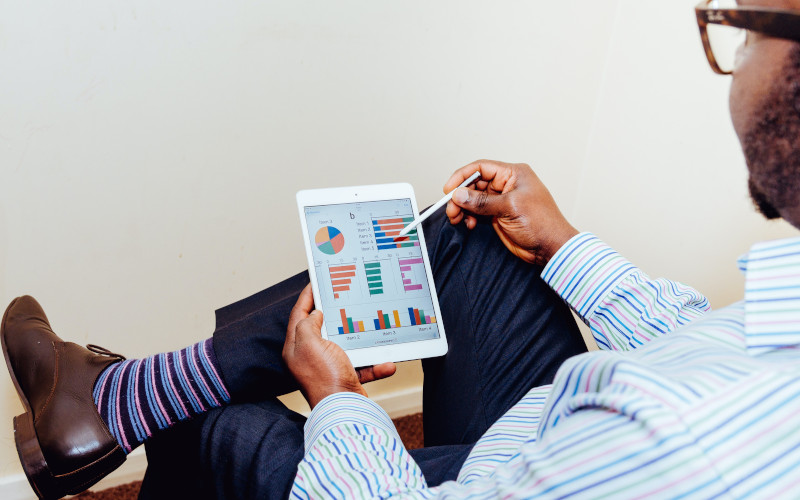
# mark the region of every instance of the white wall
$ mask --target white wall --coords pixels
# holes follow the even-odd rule
[[[57,333],[82,344],[88,341],[134,356],[178,348],[211,335],[214,309],[255,292],[303,268],[304,258],[293,195],[300,188],[405,181],[413,183],[421,206],[435,200],[452,169],[482,157],[532,163],[576,226],[594,231],[653,274],[675,277],[702,289],[718,307],[741,297],[741,282],[732,260],[757,239],[794,233],[784,225],[761,222],[746,199],[744,165],[726,113],[728,79],[712,75],[705,62],[693,18],[693,0],[659,3],[622,0],[589,2],[295,0],[227,3],[153,2],[22,3],[0,0],[0,303],[29,292],[43,303]],[[0,379],[0,477],[20,472],[9,421],[22,410],[7,376]],[[418,365],[411,363],[396,380],[369,390],[374,394],[420,384]]]

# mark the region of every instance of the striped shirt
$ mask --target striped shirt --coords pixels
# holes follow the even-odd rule
[[[800,238],[757,244],[739,263],[746,276],[745,300],[712,313],[705,297],[689,287],[664,279],[651,279],[592,234],[582,232],[560,249],[543,271],[542,277],[588,323],[601,350],[569,358],[558,371],[552,386],[534,388],[490,428],[474,447],[457,479],[429,489],[419,468],[404,448],[389,417],[374,403],[358,394],[342,393],[329,396],[316,406],[305,426],[305,451],[291,493],[294,498],[362,498],[396,496],[415,498],[578,497],[647,498],[761,498],[800,497]]]

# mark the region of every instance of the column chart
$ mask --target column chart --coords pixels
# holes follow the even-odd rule
[[[340,334],[357,333],[366,331],[363,321],[354,321],[352,317],[348,317],[345,309],[340,309],[340,314],[342,323],[342,327],[338,327],[338,333]]]
[[[410,319],[411,325],[418,325],[436,323],[436,319],[435,316],[425,315],[425,311],[416,308],[409,307],[408,312]]]
[[[400,322],[399,314],[399,310],[394,310],[391,315],[383,312],[382,310],[377,310],[377,319],[373,319],[376,330],[392,328],[398,328],[403,326]]]

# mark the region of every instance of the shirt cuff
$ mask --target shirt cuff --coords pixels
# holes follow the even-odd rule
[[[541,276],[581,317],[588,318],[609,291],[613,290],[632,273],[636,271],[636,267],[603,242],[592,233],[584,232],[573,237],[557,251],[543,270]]]
[[[400,438],[390,417],[379,405],[366,397],[352,392],[343,392],[330,395],[318,403],[311,413],[304,427],[305,448],[306,454],[317,440],[328,431],[340,425],[353,424],[367,425],[377,427],[395,435],[399,441]]]

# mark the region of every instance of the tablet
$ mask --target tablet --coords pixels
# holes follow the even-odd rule
[[[409,184],[376,185],[298,191],[297,199],[315,304],[324,314],[322,336],[343,347],[355,367],[372,365],[388,361],[401,361],[444,355],[448,348],[423,233],[415,229],[402,238],[397,236],[400,230],[418,215],[413,189]]]

